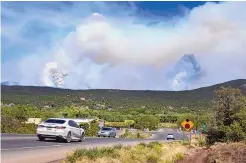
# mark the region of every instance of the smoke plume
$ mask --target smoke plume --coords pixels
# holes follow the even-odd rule
[[[131,16],[124,14],[120,16],[111,14],[95,13],[91,12],[91,15],[80,19],[76,18],[76,27],[62,40],[56,40],[52,49],[49,53],[49,59],[43,66],[40,76],[41,85],[78,89],[79,88],[105,88],[128,89],[156,89],[177,90],[190,89],[213,84],[239,78],[246,78],[246,23],[245,19],[246,15],[246,3],[242,2],[224,2],[219,3],[207,2],[206,4],[194,8],[190,10],[183,16],[177,17],[167,20],[158,20],[158,24],[150,25],[148,20],[138,15]],[[178,68],[175,66],[185,54],[194,54],[197,62],[189,61],[191,67],[185,68]],[[199,67],[193,67],[195,65]]]

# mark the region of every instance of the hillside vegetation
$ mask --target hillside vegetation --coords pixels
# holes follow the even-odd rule
[[[97,89],[87,90],[76,90],[62,89],[47,87],[23,86],[6,86],[2,85],[2,103],[7,104],[13,103],[15,104],[28,104],[36,106],[40,108],[45,106],[54,107],[71,106],[69,105],[82,106],[87,106],[96,109],[112,107],[113,109],[132,108],[139,108],[166,109],[171,109],[173,110],[183,108],[189,108],[190,110],[207,109],[212,105],[211,101],[214,97],[214,91],[222,86],[226,87],[230,86],[234,88],[239,88],[246,95],[246,80],[240,79],[208,87],[201,88],[193,90],[185,91],[152,91],[118,90]]]

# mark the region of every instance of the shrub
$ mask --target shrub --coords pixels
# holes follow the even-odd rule
[[[124,134],[120,135],[121,138],[128,138],[131,134],[129,130],[130,129],[126,129]]]
[[[117,149],[122,149],[123,147],[123,145],[121,144],[117,144],[119,145],[116,145],[112,148]]]
[[[101,157],[116,157],[116,154],[114,148],[106,147],[102,147],[104,148],[97,148],[87,149],[83,149],[75,150],[75,152],[71,155],[67,157],[67,161],[71,163],[73,163],[78,159],[82,157],[86,157],[91,160],[94,160]]]
[[[182,144],[185,145],[189,145],[190,144],[189,139],[188,141],[187,139],[183,141]]]
[[[184,159],[184,154],[182,153],[177,153],[174,157],[173,161],[174,160],[176,162]]]
[[[220,142],[223,141],[223,140],[225,136],[225,132],[214,128],[210,128],[207,133],[206,142],[207,145],[212,145],[216,142]]]
[[[136,135],[138,139],[141,138],[141,134],[138,132],[137,131],[137,135]]]
[[[90,124],[90,126],[85,132],[85,134],[88,136],[97,136],[99,129],[98,125],[100,124],[98,122],[94,120],[94,122],[93,120]]]
[[[79,126],[83,128],[83,129],[87,131],[89,129],[90,125],[89,123],[83,122],[82,123],[81,122]]]
[[[37,126],[36,124],[27,124],[20,121],[21,120],[13,119],[12,117],[6,116],[1,116],[2,120],[1,118],[1,132],[4,133],[12,133],[29,134],[34,134],[36,130]]]
[[[147,159],[147,163],[158,163],[160,160],[160,156],[156,154],[149,154],[146,159]]]
[[[151,148],[155,148],[153,147],[157,146],[161,147],[162,145],[160,142],[156,141],[152,142],[150,142],[147,146],[147,147]]]
[[[148,144],[142,142],[137,145],[139,146],[146,147],[147,145]]]
[[[31,123],[29,124],[22,124],[21,127],[16,129],[16,133],[25,134],[35,134],[37,126],[36,124]]]
[[[246,137],[246,133],[242,131],[244,130],[243,129],[238,122],[234,122],[233,124],[228,127],[227,126],[225,130],[226,139],[227,141],[238,142],[244,140]]]
[[[199,139],[198,142],[199,147],[202,147],[206,145],[206,141]]]

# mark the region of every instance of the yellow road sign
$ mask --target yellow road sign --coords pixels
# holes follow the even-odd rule
[[[189,131],[194,125],[194,123],[188,119],[186,119],[186,120],[181,123],[181,125],[187,130],[185,131]]]

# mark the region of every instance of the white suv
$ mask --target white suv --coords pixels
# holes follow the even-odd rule
[[[59,118],[51,118],[39,124],[36,132],[37,136],[38,137],[40,141],[44,141],[46,137],[47,138],[55,139],[59,141],[60,140],[65,140],[65,142],[70,142],[73,140],[77,140],[81,142],[84,141],[85,137],[85,133],[84,129],[79,127],[77,123],[71,119]]]
[[[167,136],[167,140],[171,140],[169,139],[174,140],[175,140],[174,134],[168,134]]]

